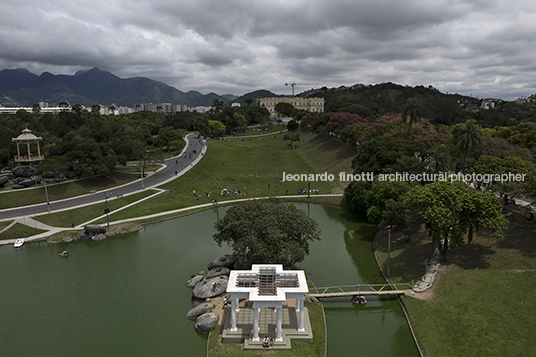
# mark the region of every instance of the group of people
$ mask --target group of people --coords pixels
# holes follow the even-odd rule
[[[298,194],[308,194],[309,192],[312,193],[318,194],[319,190],[317,189],[310,189],[310,190],[306,187],[298,189]]]
[[[247,194],[246,192],[242,192],[246,190],[246,186],[242,186],[242,188],[237,189],[233,189],[232,192],[232,194],[240,195],[242,196],[246,196]],[[227,198],[230,195],[231,191],[228,189],[222,189],[220,195]]]
[[[263,340],[263,347],[265,348],[269,348],[271,349],[273,347],[274,339],[271,337],[266,336]]]

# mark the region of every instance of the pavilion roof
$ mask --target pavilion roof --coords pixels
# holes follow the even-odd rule
[[[18,138],[13,138],[12,141],[28,142],[28,141],[32,142],[41,141],[42,139],[42,137],[38,137],[31,133],[31,130],[30,130],[26,128],[23,131],[22,129],[22,134],[17,137]]]

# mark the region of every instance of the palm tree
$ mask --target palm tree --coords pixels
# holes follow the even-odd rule
[[[435,147],[430,153],[425,160],[426,167],[431,170],[432,174],[440,174],[444,172],[448,172],[451,167],[451,157],[449,153],[446,145],[442,144]]]
[[[466,158],[469,154],[477,149],[481,144],[482,133],[481,132],[481,128],[474,119],[470,119],[464,124],[458,124],[452,128],[453,142],[454,146],[458,148],[461,152],[463,156],[463,162],[462,169],[465,173],[465,166]]]
[[[422,104],[418,98],[413,97],[408,99],[406,103],[402,108],[402,117],[405,124],[409,117],[408,135],[412,135],[412,125],[420,119],[424,115],[422,109]]]
[[[514,126],[518,125],[518,121],[517,119],[512,117],[513,118],[509,118],[506,122],[506,125],[509,126]]]

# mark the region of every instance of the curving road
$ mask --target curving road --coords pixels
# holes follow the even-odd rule
[[[186,145],[182,152],[177,156],[164,161],[164,166],[156,172],[149,175],[143,179],[143,185],[146,189],[156,187],[179,177],[186,172],[198,162],[204,154],[206,147],[201,144],[197,134],[191,134],[186,137]],[[81,207],[104,201],[108,192],[112,192],[114,197],[126,195],[142,191],[142,187],[141,178],[130,183],[112,188],[81,196],[50,202],[50,212],[67,210],[77,207]],[[0,220],[8,220],[48,213],[48,208],[46,203],[34,205],[0,210]],[[192,153],[195,149],[196,153]]]

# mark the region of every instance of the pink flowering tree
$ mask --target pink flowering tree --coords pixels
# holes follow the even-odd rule
[[[353,125],[357,123],[368,123],[366,119],[361,118],[358,114],[344,113],[335,113],[331,115],[331,116],[325,128],[325,132],[331,135],[339,136],[342,130],[347,126]]]

